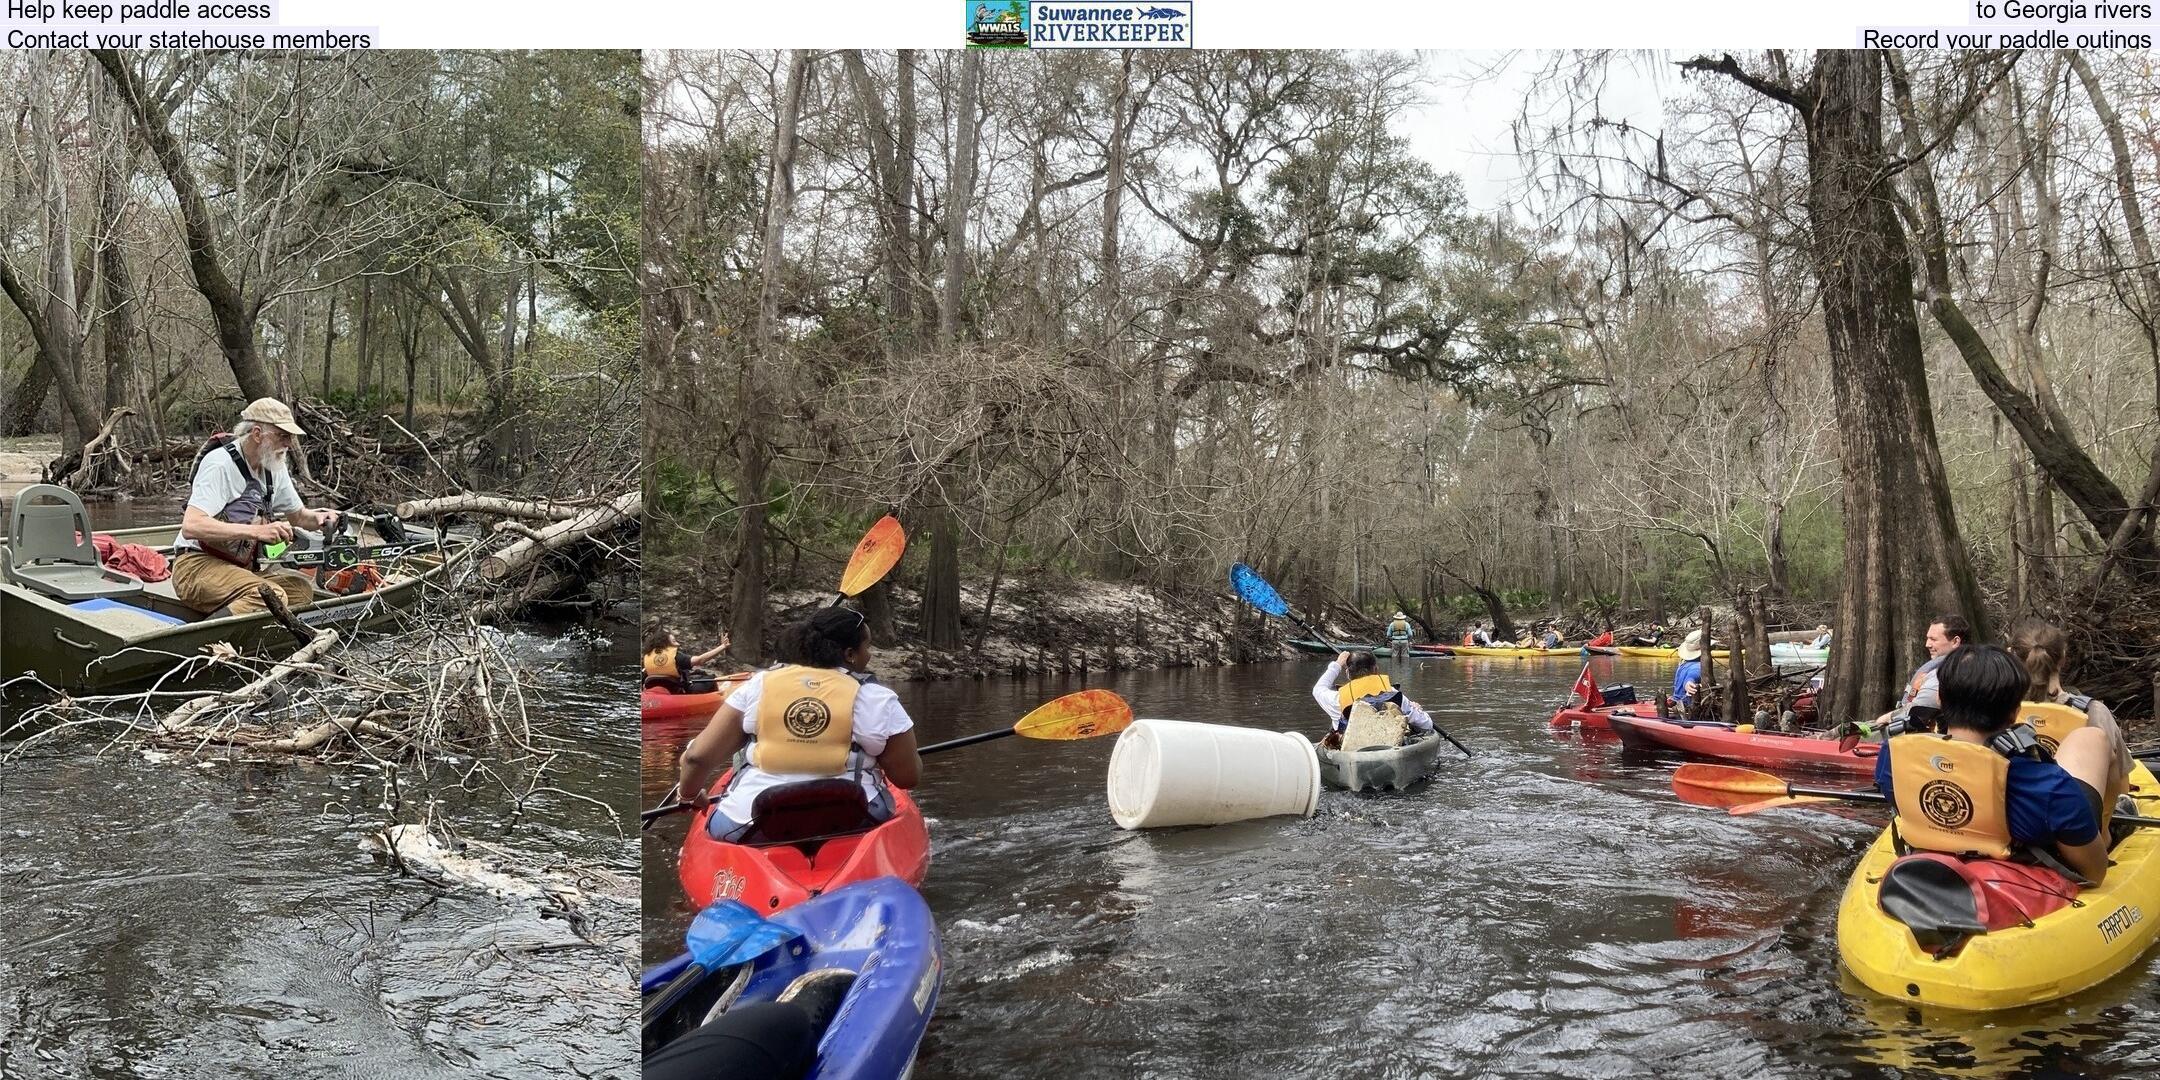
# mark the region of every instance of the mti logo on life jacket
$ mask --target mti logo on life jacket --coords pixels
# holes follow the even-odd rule
[[[1960,829],[1970,822],[1973,816],[1973,805],[1970,797],[1962,788],[1947,780],[1933,780],[1922,786],[1919,792],[1919,802],[1923,813],[1931,823],[1946,830]]]
[[[824,732],[831,722],[831,711],[822,700],[812,697],[805,697],[792,702],[783,713],[783,722],[790,734],[802,739],[811,739]]]

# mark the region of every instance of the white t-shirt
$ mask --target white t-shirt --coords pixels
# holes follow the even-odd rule
[[[852,741],[868,759],[858,763],[863,767],[861,782],[867,796],[874,800],[880,792],[875,777],[875,758],[882,753],[891,737],[912,730],[913,722],[891,688],[875,682],[861,685],[852,710]],[[817,774],[771,774],[746,762],[718,807],[716,812],[736,822],[749,822],[755,797],[764,790],[784,784],[828,778]],[[728,695],[725,702],[743,713],[743,731],[754,736],[763,681],[769,672],[759,671]],[[852,772],[858,762],[852,758],[839,776]]]
[[[1312,692],[1314,699],[1329,719],[1331,730],[1342,731],[1348,721],[1339,702],[1339,688],[1344,676],[1340,661],[1332,661],[1313,687]],[[1412,730],[1421,732],[1433,729],[1434,725],[1428,714],[1405,695],[1400,704]]]
[[[186,505],[215,518],[246,490],[246,480],[226,448],[221,445],[204,457],[194,476],[190,496]],[[305,507],[293,487],[288,470],[278,470],[270,475],[268,483],[267,517],[278,520]],[[172,546],[177,550],[201,550],[200,542],[178,535]],[[264,470],[256,469],[259,480]]]

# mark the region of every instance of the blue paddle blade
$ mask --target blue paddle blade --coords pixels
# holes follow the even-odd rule
[[[1288,606],[1273,587],[1248,566],[1242,563],[1236,563],[1231,567],[1229,576],[1231,585],[1241,598],[1265,614],[1280,617],[1288,614]]]
[[[710,971],[753,960],[802,936],[800,931],[762,919],[754,910],[738,901],[725,899],[717,901],[699,913],[686,935],[686,948],[694,962]]]

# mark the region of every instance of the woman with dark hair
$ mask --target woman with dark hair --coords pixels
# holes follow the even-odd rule
[[[680,761],[679,790],[686,799],[704,793],[708,784],[747,743],[748,756],[709,819],[707,828],[715,840],[732,841],[748,831],[757,794],[783,785],[853,775],[863,787],[873,819],[890,818],[894,805],[884,783],[912,789],[919,780],[920,762],[912,722],[893,691],[866,672],[872,655],[865,618],[849,607],[823,608],[783,632],[777,649],[782,665],[756,674],[729,695],[703,731],[686,748]]]
[[[1943,733],[1892,736],[1876,764],[1876,783],[1898,809],[1900,832],[1909,844],[1926,849],[2008,856],[2020,847],[2035,857],[2076,873],[2092,885],[2102,883],[2108,867],[2107,805],[2102,798],[2112,766],[2113,748],[2105,731],[2089,726],[2069,732],[2050,757],[2015,725],[2030,682],[2024,666],[2006,650],[1995,646],[1960,645],[1942,655],[1936,668]],[[1990,779],[1991,766],[2006,759],[2006,765]],[[1910,799],[1898,796],[1900,777]]]
[[[681,647],[673,632],[655,622],[648,624],[643,636],[641,650],[645,689],[659,689],[678,694],[701,692],[695,685],[694,669],[715,659],[726,651],[731,641],[725,634],[718,645],[705,653],[693,655]],[[702,691],[709,692],[712,686],[706,685]]]
[[[2085,713],[2089,725],[2108,733],[2114,750],[2113,767],[2106,793],[2111,801],[2128,790],[2128,777],[2134,762],[2120,728],[2106,703],[2065,688],[2061,678],[2069,665],[2070,643],[2066,633],[2051,623],[2035,618],[2025,618],[2014,627],[2008,649],[2023,665],[2031,682],[2024,699],[2066,705]]]
[[[1326,749],[1339,749],[1354,706],[1362,701],[1376,708],[1393,708],[1402,713],[1413,732],[1430,732],[1435,728],[1428,714],[1394,685],[1387,675],[1379,673],[1376,659],[1370,652],[1344,652],[1339,654],[1312,688],[1315,700],[1329,717],[1330,729],[1321,742]]]

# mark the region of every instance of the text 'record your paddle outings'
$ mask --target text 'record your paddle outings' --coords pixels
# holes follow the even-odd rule
[[[341,50],[378,48],[382,39],[377,26],[293,27],[281,25],[277,0],[213,0],[199,3],[170,0],[143,3],[71,2],[64,0],[4,0],[5,46],[10,49],[217,49]]]
[[[1960,0],[1966,25],[1895,27],[1870,26],[1857,28],[1855,45],[1869,49],[1918,49],[2139,50],[2152,48],[2156,0]]]

